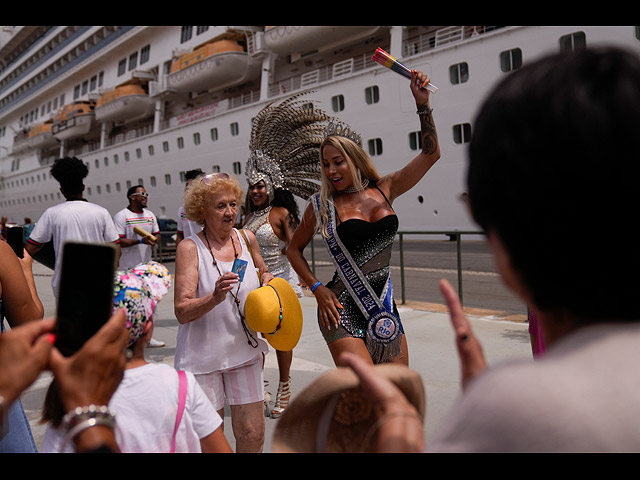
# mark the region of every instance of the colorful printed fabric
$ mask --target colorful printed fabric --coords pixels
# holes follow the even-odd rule
[[[126,271],[116,271],[114,286],[114,312],[119,309],[125,309],[127,318],[126,325],[130,335],[129,346],[136,342],[142,336],[146,323],[151,319],[157,303],[164,298],[171,286],[171,276],[167,268],[159,263],[152,261],[137,265]]]

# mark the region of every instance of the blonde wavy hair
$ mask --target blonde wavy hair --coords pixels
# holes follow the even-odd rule
[[[378,181],[381,177],[377,169],[364,149],[353,141],[345,137],[337,136],[328,136],[321,144],[319,150],[319,158],[322,171],[323,169],[323,146],[330,145],[338,149],[346,160],[356,188],[362,188],[362,180],[365,178],[374,183]],[[316,220],[316,230],[321,231],[323,236],[328,237],[327,226],[328,218],[327,209],[330,201],[329,200],[337,191],[324,173],[321,177],[320,204],[320,215]]]
[[[200,176],[194,179],[184,193],[184,209],[187,217],[200,225],[204,225],[206,211],[209,206],[209,202],[210,198],[222,192],[228,191],[233,192],[240,205],[244,194],[239,182],[234,178],[229,176],[223,177],[226,173],[221,175],[208,184],[201,180],[206,176]]]

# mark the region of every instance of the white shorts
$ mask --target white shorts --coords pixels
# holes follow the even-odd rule
[[[223,409],[225,405],[242,405],[264,401],[264,355],[260,354],[255,359],[236,367],[204,374],[196,374],[195,378],[217,411]]]

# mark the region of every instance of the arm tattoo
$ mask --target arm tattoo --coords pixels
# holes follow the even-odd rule
[[[432,110],[425,104],[420,107],[421,114],[419,114],[421,129],[422,151],[425,154],[432,154],[437,151],[438,145],[436,130],[434,120],[433,122]]]

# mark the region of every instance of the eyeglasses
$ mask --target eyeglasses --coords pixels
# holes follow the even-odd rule
[[[228,174],[226,173],[212,173],[206,175],[202,177],[201,182],[208,186],[212,185],[216,180],[221,179],[226,179],[230,178]]]
[[[139,192],[131,194],[131,196],[135,196],[138,195],[143,197],[147,197],[150,195],[146,192]]]

